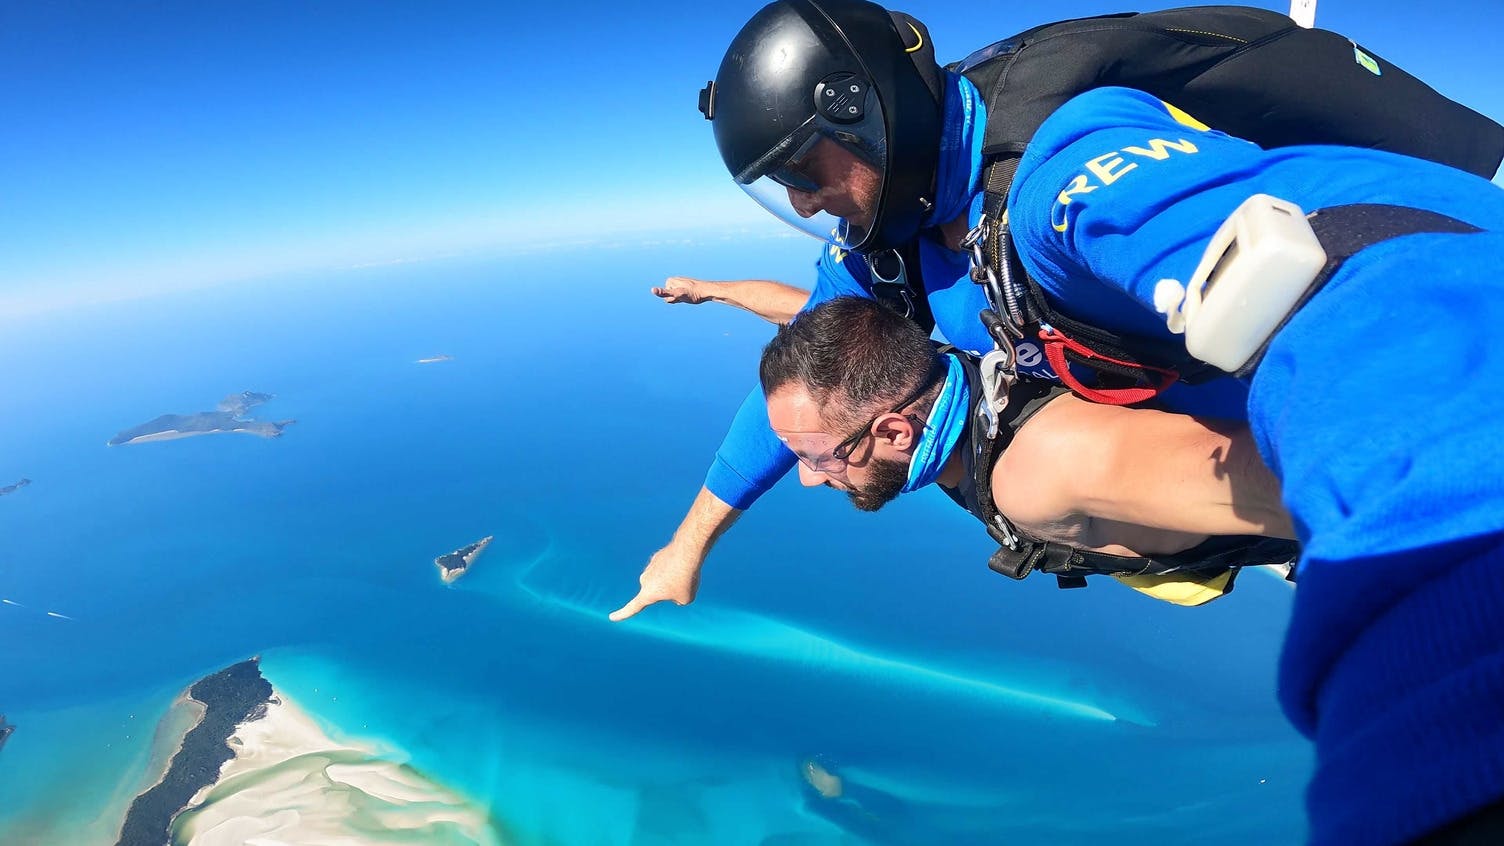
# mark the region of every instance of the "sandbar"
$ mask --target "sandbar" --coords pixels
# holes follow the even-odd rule
[[[183,797],[165,820],[158,813],[147,826],[132,826],[132,814],[122,830],[120,845],[171,843],[181,846],[224,846],[256,843],[465,844],[501,846],[487,809],[424,776],[413,767],[383,758],[374,744],[336,741],[311,715],[265,681],[254,658],[204,680],[232,675],[228,682],[204,687],[202,681],[190,688],[190,697],[207,696],[204,717],[188,736],[161,783],[182,783],[179,773],[196,774],[191,795]],[[193,736],[207,724],[215,726],[213,753]],[[224,716],[250,703],[242,718],[226,729]],[[131,814],[148,794],[162,794],[161,784],[139,797]],[[190,746],[198,750],[184,758]]]

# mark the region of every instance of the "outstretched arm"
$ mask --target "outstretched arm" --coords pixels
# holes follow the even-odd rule
[[[1246,425],[1164,412],[1094,404],[1073,396],[1063,396],[1048,405],[1024,425],[993,472],[998,509],[1022,523],[1067,521],[1074,516],[1190,535],[1259,535],[1294,538],[1293,525],[1281,502],[1279,482],[1261,459]]]
[[[670,600],[681,606],[694,601],[704,561],[716,541],[743,513],[723,502],[706,488],[702,488],[667,546],[654,553],[640,577],[640,590],[628,603],[608,616],[611,621],[622,621],[633,616],[644,608],[659,601]]]
[[[767,280],[712,281],[680,276],[671,276],[661,285],[651,289],[653,294],[671,303],[699,304],[706,302],[718,302],[741,308],[775,324],[786,324],[803,308],[810,296],[810,291],[779,282]]]
[[[625,605],[609,615],[612,621],[623,621],[655,602],[670,600],[682,605],[694,601],[704,562],[716,540],[729,529],[736,519],[793,466],[795,459],[769,427],[762,391],[754,388],[742,404],[707,473],[704,485],[668,545],[654,553],[640,577],[640,591]],[[813,294],[780,283],[752,281],[715,284],[683,277],[670,277],[668,285],[678,280],[704,285],[752,286],[738,290],[756,290],[757,285],[770,286],[761,291],[779,300],[777,305],[760,302],[769,312],[765,315],[748,303],[734,303],[774,321],[787,309],[786,322],[805,304],[805,298],[821,301],[845,294],[864,294],[864,290],[843,266],[844,255],[822,248],[816,289]]]
[[[669,544],[654,554],[640,577],[640,590],[632,600],[609,616],[615,621],[627,619],[652,603],[669,599],[681,605],[690,603],[695,597],[701,570],[713,544],[760,495],[771,487],[794,464],[794,458],[773,433],[766,418],[766,405],[760,390],[754,389],[743,402],[706,476],[705,482]]]

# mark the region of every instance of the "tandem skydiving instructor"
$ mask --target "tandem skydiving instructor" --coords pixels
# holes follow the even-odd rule
[[[1281,486],[1304,550],[1278,686],[1286,714],[1316,743],[1317,769],[1307,797],[1314,844],[1487,843],[1504,809],[1504,442],[1499,436],[1504,358],[1489,333],[1504,316],[1504,292],[1492,277],[1504,259],[1504,194],[1488,182],[1504,152],[1504,128],[1431,90],[1366,47],[1259,9],[1212,7],[1050,24],[994,44],[943,70],[919,21],[857,0],[781,0],[762,9],[739,33],[700,102],[731,175],[769,209],[827,241],[808,307],[843,294],[881,298],[972,354],[998,353],[1006,376],[1059,376],[1085,398],[1246,420]],[[717,537],[796,461],[768,427],[763,397],[755,390],[741,408],[684,523],[643,572],[640,593],[611,617],[621,620],[660,600],[692,601],[703,560]],[[1312,262],[1246,270],[1264,232],[1299,245]],[[1258,308],[1229,308],[1223,292],[1276,277],[1281,284],[1251,287]]]

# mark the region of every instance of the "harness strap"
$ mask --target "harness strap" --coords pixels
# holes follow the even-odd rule
[[[1021,156],[1015,154],[994,158],[984,170],[983,219],[997,222],[985,233],[981,246],[987,264],[983,277],[975,280],[988,284],[988,295],[994,310],[1020,329],[1038,318],[1030,312],[1022,287],[1028,277],[1016,253],[1007,224],[1007,199]]]
[[[1043,343],[1045,356],[1063,383],[1086,399],[1100,403],[1115,405],[1127,405],[1151,399],[1174,384],[1180,377],[1178,371],[1116,359],[1096,352],[1077,341],[1061,333],[1052,326],[1044,325],[1038,334]],[[1155,375],[1158,379],[1154,384],[1115,388],[1095,388],[1087,386],[1074,375],[1069,365],[1073,361],[1104,371],[1137,379],[1142,371]]]
[[[1334,271],[1345,260],[1365,248],[1404,235],[1426,233],[1451,234],[1474,234],[1481,232],[1480,228],[1440,213],[1409,207],[1384,204],[1347,204],[1318,210],[1309,216],[1311,226],[1328,255],[1327,269]]]

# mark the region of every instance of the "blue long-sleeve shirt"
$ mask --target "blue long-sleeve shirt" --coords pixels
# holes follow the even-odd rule
[[[1493,338],[1504,319],[1504,191],[1479,178],[1432,163],[1376,151],[1334,147],[1297,147],[1269,150],[1214,132],[1146,94],[1104,88],[1075,98],[1042,125],[1020,165],[1008,207],[1022,262],[1047,292],[1079,316],[1173,339],[1152,303],[1161,279],[1188,280],[1216,227],[1251,193],[1268,193],[1311,210],[1352,203],[1387,203],[1439,212],[1485,230],[1482,234],[1412,234],[1369,247],[1348,260],[1276,335],[1253,379],[1247,416],[1262,453],[1279,477],[1304,548],[1292,620],[1280,664],[1279,693],[1285,712],[1317,745],[1317,771],[1307,795],[1314,843],[1383,844],[1404,842],[1504,796],[1504,442],[1504,347]]]
[[[981,215],[983,162],[981,152],[986,120],[985,108],[975,86],[959,74],[945,74],[944,117],[933,225],[944,224],[965,211],[974,227]],[[704,479],[706,488],[730,506],[746,509],[792,468],[795,459],[770,430],[763,395],[755,388],[741,405]],[[940,334],[951,344],[971,352],[984,352],[993,346],[977,315],[988,305],[982,287],[970,281],[968,255],[946,249],[932,228],[920,237],[919,250],[924,291]],[[872,296],[870,277],[863,258],[825,246],[817,265],[817,281],[805,309],[841,295]],[[1228,378],[1199,386],[1175,385],[1160,398],[1170,410],[1224,417],[1241,416],[1247,388]],[[1037,341],[1027,339],[1016,344],[1019,372],[1041,378],[1055,378]],[[1124,329],[1138,325],[1130,320]],[[1104,325],[1118,325],[1114,319]]]

